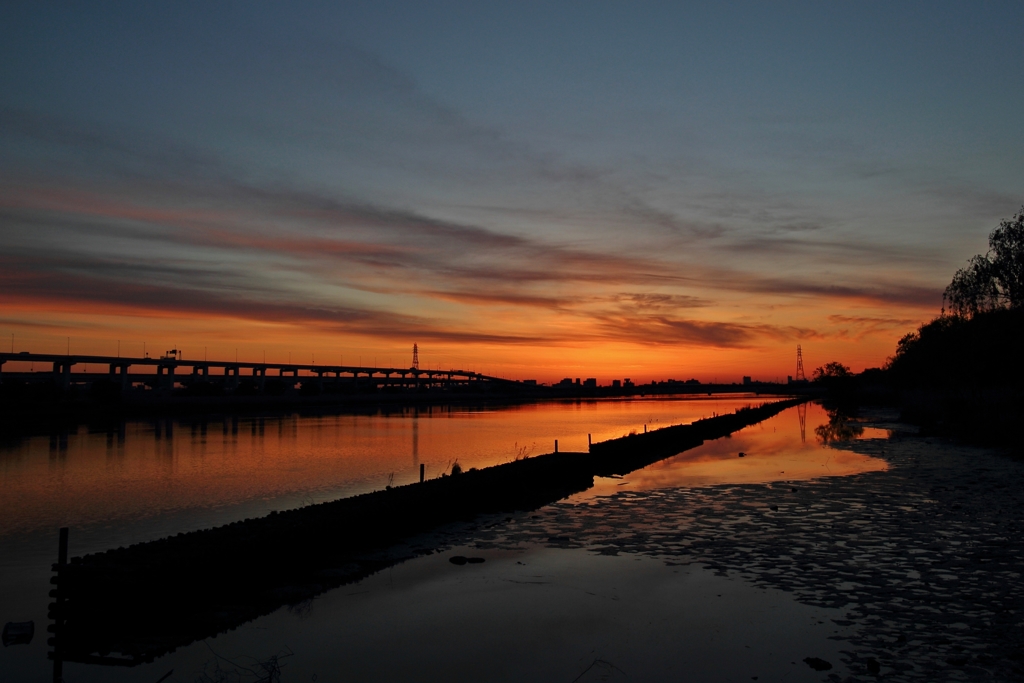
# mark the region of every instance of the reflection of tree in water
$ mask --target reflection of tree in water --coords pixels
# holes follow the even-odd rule
[[[820,425],[814,429],[819,441],[824,445],[831,443],[849,441],[859,437],[863,432],[863,427],[856,422],[852,422],[849,415],[839,409],[828,409],[827,413],[829,417],[828,423]]]

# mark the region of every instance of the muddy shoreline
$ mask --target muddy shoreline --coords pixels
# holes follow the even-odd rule
[[[649,556],[671,565],[699,565],[767,589],[783,590],[806,605],[843,610],[846,616],[822,627],[840,629],[847,645],[842,658],[822,681],[1003,681],[1024,679],[1024,492],[1024,462],[1010,453],[959,445],[943,439],[919,436],[907,425],[894,422],[895,414],[876,413],[866,424],[893,429],[893,437],[845,442],[832,446],[884,459],[890,468],[864,474],[768,484],[731,484],[618,493],[583,503],[558,502],[494,528],[478,530],[462,543],[479,550],[541,546],[583,549],[597,554]]]

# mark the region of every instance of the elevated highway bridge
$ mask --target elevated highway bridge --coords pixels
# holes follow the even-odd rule
[[[437,370],[414,368],[388,368],[342,365],[205,360],[186,360],[174,354],[160,357],[119,357],[83,355],[21,353],[0,353],[0,379],[29,382],[51,382],[64,389],[77,385],[90,385],[99,381],[121,387],[122,392],[138,386],[164,391],[199,385],[219,386],[225,390],[235,390],[245,383],[261,392],[265,391],[269,380],[279,387],[283,382],[286,389],[309,383],[321,390],[336,388],[402,388],[407,389],[463,387],[487,390],[527,385],[525,383],[463,370]]]

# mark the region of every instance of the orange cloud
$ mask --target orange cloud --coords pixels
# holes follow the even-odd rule
[[[634,253],[591,245],[574,245],[374,207],[279,191],[249,192],[246,203],[222,197],[218,208],[167,208],[167,197],[148,203],[80,190],[10,189],[0,194],[0,220],[11,226],[0,261],[0,299],[6,313],[3,325],[44,337],[62,324],[100,340],[116,334],[143,337],[165,334],[193,347],[233,338],[240,344],[331,349],[401,349],[415,341],[432,346],[462,367],[491,364],[491,370],[558,380],[567,373],[632,375],[634,379],[694,376],[711,380],[716,372],[786,377],[796,342],[853,365],[880,365],[898,337],[928,315],[940,293],[928,285],[881,276],[822,282],[798,275],[772,276],[760,264],[718,263],[671,253]],[[85,324],[89,318],[105,321],[98,329]]]

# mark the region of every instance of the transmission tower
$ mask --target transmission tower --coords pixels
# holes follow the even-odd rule
[[[795,380],[800,381],[806,381],[806,379],[803,362],[802,351],[801,345],[798,344],[797,349],[797,354],[796,369]]]
[[[413,348],[412,369],[419,369],[418,345],[414,343]]]

